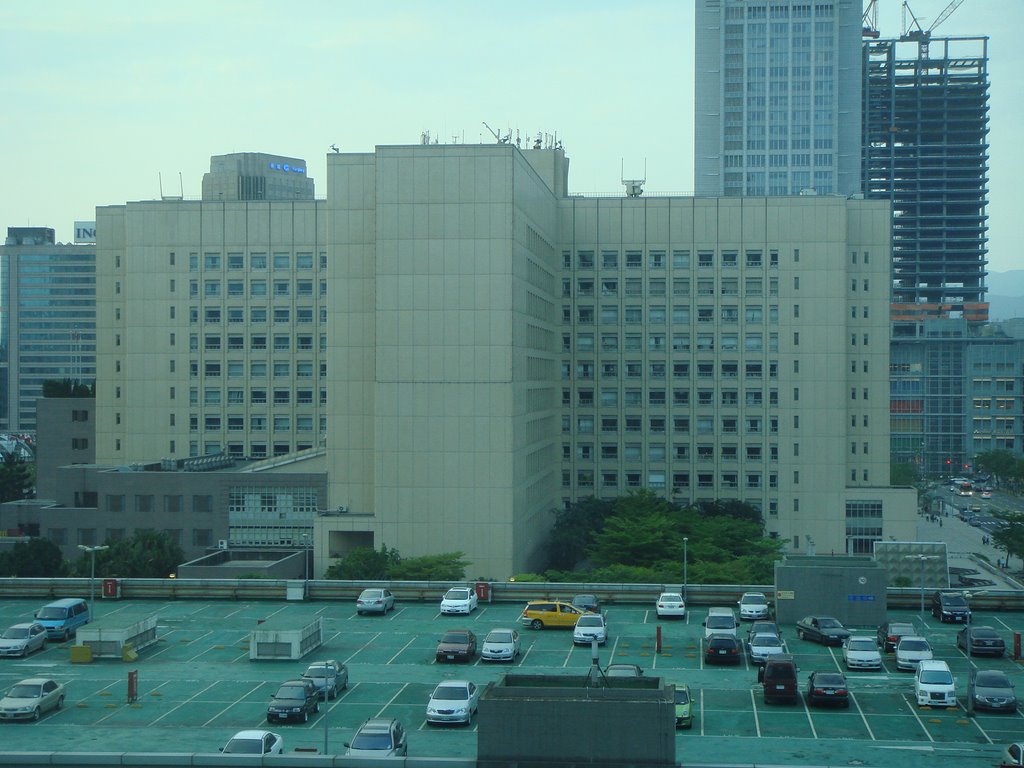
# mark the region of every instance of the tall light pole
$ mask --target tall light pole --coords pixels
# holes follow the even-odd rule
[[[310,534],[302,532],[301,537],[303,549],[304,567],[304,598],[308,592],[309,568],[309,556]]]
[[[94,620],[95,616],[94,608],[95,562],[96,552],[109,549],[108,545],[92,546],[80,545],[77,546],[81,550],[90,554],[91,562],[90,589],[90,596],[89,607],[90,615]]]
[[[924,606],[925,584],[925,562],[929,560],[934,560],[939,559],[939,555],[912,554],[903,556],[905,560],[915,560],[920,561],[921,565],[920,611],[920,617],[923,624],[924,622]]]
[[[684,549],[684,554],[683,573],[684,579],[683,590],[683,594],[684,606],[687,599],[688,576],[687,575],[688,553],[687,549],[688,541],[688,537],[683,537]]]

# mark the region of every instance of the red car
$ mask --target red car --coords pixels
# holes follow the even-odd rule
[[[844,675],[838,672],[816,671],[809,676],[806,694],[807,705],[832,705],[849,708],[849,693]]]
[[[472,661],[476,654],[477,648],[477,639],[474,633],[467,629],[448,630],[438,643],[436,651],[436,659],[437,663],[463,661]]]

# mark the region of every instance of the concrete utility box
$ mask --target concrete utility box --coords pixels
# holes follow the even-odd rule
[[[482,768],[511,768],[535,763],[553,766],[591,765],[676,766],[674,686],[666,686],[660,677],[618,678],[601,679],[596,673],[590,679],[586,676],[508,675],[484,688],[479,705],[477,763]]]
[[[126,660],[142,649],[157,642],[158,638],[157,634],[158,616],[153,615],[137,621],[126,621],[115,616],[107,617],[78,629],[76,635],[76,646],[89,646],[91,658],[116,658]]]
[[[784,624],[793,624],[807,615],[830,615],[849,627],[876,627],[885,621],[888,574],[884,567],[869,557],[845,556],[794,556],[775,563],[776,607],[777,622]]]
[[[249,650],[249,660],[284,659],[298,660],[323,644],[323,622],[320,616],[307,620],[278,618],[263,623],[250,633]]]

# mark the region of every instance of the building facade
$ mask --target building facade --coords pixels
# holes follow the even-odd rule
[[[42,397],[43,381],[69,379],[92,385],[96,375],[95,329],[96,301],[95,246],[91,244],[56,244],[53,228],[25,228],[9,228],[5,244],[0,247],[0,302],[0,431],[34,432],[37,426],[36,401]]]
[[[698,0],[696,7],[695,158],[695,194],[719,196],[818,194],[852,194],[861,192],[860,166],[861,130],[859,116],[861,97],[860,57],[862,8],[859,0],[836,0],[824,3],[795,0],[752,2],[745,0]]]

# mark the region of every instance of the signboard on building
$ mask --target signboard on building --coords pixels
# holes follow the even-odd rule
[[[96,243],[96,221],[74,221],[74,242],[78,244]]]

